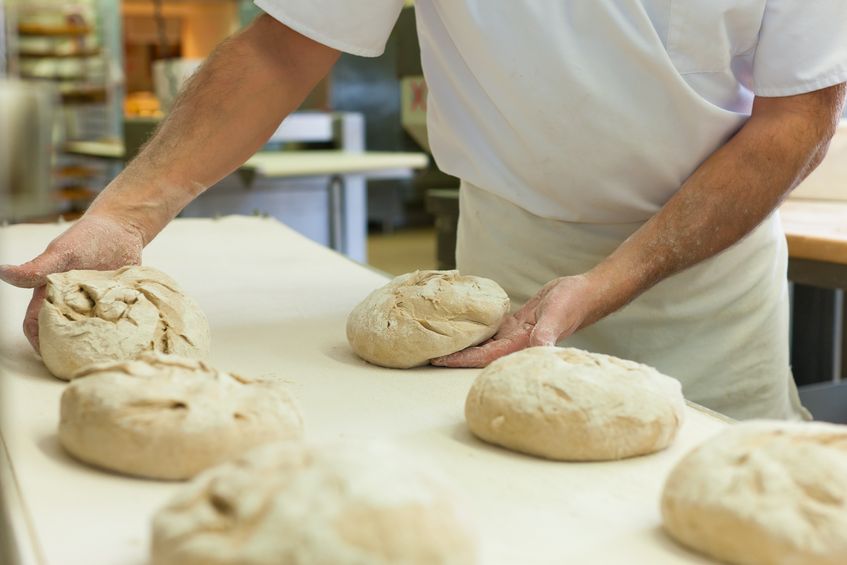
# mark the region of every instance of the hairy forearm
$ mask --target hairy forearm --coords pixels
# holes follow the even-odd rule
[[[200,193],[237,168],[265,143],[284,117],[296,108],[337,59],[338,53],[315,43],[283,26],[267,16],[262,16],[250,27],[218,47],[184,89],[168,116],[139,154],[93,203],[88,213],[118,217],[138,230],[145,243],[149,242],[178,212]]]
[[[659,212],[622,244],[616,251],[589,273],[596,290],[597,307],[590,323],[621,307],[663,279],[717,254],[743,238],[776,209],[783,198],[818,165],[825,154],[843,103],[843,87],[833,87],[830,92],[807,95],[818,97],[806,104],[799,100],[785,104],[771,100],[756,100],[759,106],[740,131],[701,165]]]

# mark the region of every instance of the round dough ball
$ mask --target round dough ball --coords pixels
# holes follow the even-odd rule
[[[58,378],[69,380],[76,371],[93,363],[131,359],[147,350],[201,359],[207,358],[210,347],[210,333],[207,319],[195,301],[183,293],[172,279],[160,271],[149,267],[132,266],[113,271],[80,270],[48,275],[45,301],[39,316],[40,353],[49,371]]]
[[[418,271],[400,276],[373,292],[350,313],[347,323],[347,338],[354,352],[369,363],[392,368],[409,368],[427,364],[431,359],[456,352],[484,341],[495,334],[509,309],[509,298],[503,289],[492,280],[479,277],[461,275],[456,271]]]
[[[61,444],[73,456],[92,465],[132,475],[169,480],[187,479],[206,469],[258,445],[302,436],[302,420],[299,410],[283,384],[278,382],[253,380],[212,369],[200,361],[149,352],[141,355],[138,360],[93,365],[77,373],[62,395],[59,437]]]
[[[466,400],[465,413],[469,429],[480,439],[514,450],[555,460],[576,461],[612,460],[652,453],[663,449],[672,443],[683,420],[685,405],[680,383],[648,366],[606,355],[591,353],[574,348],[534,347],[502,357],[483,370],[472,385]]]
[[[664,527],[669,534],[684,545],[723,561],[741,565],[774,565],[778,564],[837,565],[847,563],[847,426],[821,423],[754,421],[735,425],[720,433],[685,456],[670,473],[664,488],[661,505]]]
[[[381,444],[367,443],[317,447],[291,442],[260,447],[238,459],[200,475],[154,517],[152,551],[154,565],[468,565],[478,562],[475,536],[457,501],[459,495],[439,476],[425,466]]]

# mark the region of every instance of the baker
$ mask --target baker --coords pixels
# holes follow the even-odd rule
[[[787,248],[776,209],[780,202],[823,158],[842,109],[847,71],[847,3],[834,0],[545,0],[417,0],[416,9],[424,72],[430,91],[428,109],[429,139],[439,168],[462,179],[457,257],[460,271],[497,280],[521,307],[490,342],[434,361],[449,367],[484,366],[498,357],[525,347],[557,342],[644,362],[682,380],[687,398],[735,417],[804,417],[788,362]],[[86,214],[30,263],[0,269],[4,281],[35,290],[23,327],[37,349],[37,320],[46,274],[73,269],[109,269],[140,262],[142,248],[191,200],[244,162],[329,71],[342,51],[363,56],[381,55],[403,0],[255,0],[266,14],[218,48],[188,85],[151,141],[95,201]]]

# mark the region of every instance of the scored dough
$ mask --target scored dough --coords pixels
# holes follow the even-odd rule
[[[461,275],[456,271],[418,271],[400,276],[373,292],[351,312],[347,322],[347,338],[354,352],[369,363],[392,368],[409,368],[426,364],[434,358],[453,353],[486,340],[495,334],[509,309],[509,298],[503,289],[492,280],[479,277]]]
[[[155,353],[147,351],[136,360],[93,365],[77,373],[62,395],[59,438],[64,448],[76,458],[99,467],[133,475],[161,479],[178,480],[192,477],[201,471],[260,444],[302,437],[302,419],[298,409],[282,382],[254,380],[212,369],[200,361]]]
[[[664,449],[673,441],[683,420],[685,406],[680,383],[648,366],[606,355],[591,353],[574,348],[534,347],[502,357],[483,370],[472,385],[466,400],[465,413],[469,429],[480,439],[518,451],[551,459],[576,461],[611,460],[652,453]]]
[[[477,563],[476,537],[459,503],[459,496],[444,479],[424,464],[382,444],[353,442],[342,445],[318,446],[288,442],[259,447],[236,460],[202,473],[174,498],[154,517],[152,549],[153,565],[469,565]]]
[[[114,271],[79,270],[48,275],[45,301],[39,316],[40,353],[47,368],[56,377],[67,380],[78,370],[93,363],[131,359],[144,351],[156,351],[204,360],[210,349],[210,333],[207,319],[195,301],[182,292],[174,281],[164,273],[150,267],[130,266]]]
[[[805,565],[842,565],[847,563],[847,426],[813,422],[752,421],[735,425],[714,437],[684,457],[671,472],[665,484],[661,503],[664,526],[668,533],[684,545],[726,562],[742,565],[800,564]]]

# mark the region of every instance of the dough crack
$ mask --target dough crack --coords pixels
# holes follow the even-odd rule
[[[130,401],[126,403],[125,408],[129,411],[177,411],[188,410],[189,407],[187,403],[177,399],[148,399],[150,398]]]
[[[841,507],[845,502],[843,498],[826,487],[826,485],[817,484],[813,484],[801,477],[791,476],[792,479],[796,486],[807,496],[811,499],[823,505]]]
[[[488,326],[489,324],[484,321],[476,319],[471,318],[466,316],[449,317],[448,320],[453,323],[462,324],[469,324],[477,326]]]
[[[71,307],[81,313],[87,312],[92,310],[95,306],[97,302],[96,298],[92,294],[88,288],[84,285],[78,285],[78,291],[87,302],[86,307],[83,309],[78,310],[75,308],[75,304],[71,303]]]
[[[572,402],[573,398],[566,392],[560,388],[554,385],[545,382],[542,386],[552,392],[558,397],[568,402]]]
[[[273,499],[269,497],[262,501],[261,505],[252,512],[248,514],[238,511],[237,501],[231,501],[229,497],[221,493],[215,492],[216,485],[212,485],[210,489],[206,491],[205,496],[206,501],[214,512],[215,521],[204,524],[197,530],[212,533],[225,533],[229,541],[236,547],[240,547],[253,537],[258,528],[272,509],[274,503]]]
[[[444,331],[440,329],[431,322],[425,319],[415,319],[416,322],[425,329],[433,333],[440,335],[444,337],[451,337],[451,334]]]

